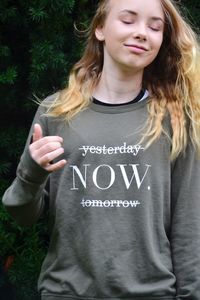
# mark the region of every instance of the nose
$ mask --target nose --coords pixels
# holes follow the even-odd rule
[[[138,24],[136,25],[138,26],[135,26],[133,34],[132,34],[135,39],[143,41],[146,41],[147,37],[146,27],[145,24],[140,24],[142,23]]]

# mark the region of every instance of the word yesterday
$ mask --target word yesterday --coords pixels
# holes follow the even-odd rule
[[[81,156],[86,156],[88,153],[93,154],[105,154],[103,155],[123,154],[127,153],[132,154],[135,156],[139,153],[140,150],[144,150],[144,148],[140,145],[139,144],[135,145],[127,145],[127,143],[125,141],[124,144],[120,146],[116,146],[112,147],[113,146],[106,147],[106,145],[100,146],[83,146],[78,150],[83,151]]]

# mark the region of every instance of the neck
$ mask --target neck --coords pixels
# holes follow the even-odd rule
[[[117,73],[116,70],[112,71],[113,70],[105,70],[105,68],[103,68],[101,77],[99,82],[93,94],[94,97],[102,102],[115,104],[124,103],[128,102],[135,98],[139,93],[142,87],[142,73],[136,73],[132,74],[124,73]]]

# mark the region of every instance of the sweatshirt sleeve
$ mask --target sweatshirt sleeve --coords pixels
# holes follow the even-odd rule
[[[37,121],[42,127],[43,131],[43,135],[48,135],[48,132],[46,122],[46,118],[43,113],[45,108],[41,106],[38,109],[32,124],[27,141],[16,172],[16,177],[11,185],[5,192],[2,199],[3,204],[12,217],[16,220],[19,225],[24,226],[29,226],[35,223],[39,218],[43,212],[45,207],[45,201],[47,192],[45,188],[49,174],[46,170],[39,166],[32,158],[29,152],[29,144],[30,144],[33,131],[33,126]]]
[[[198,159],[193,147],[190,143],[185,154],[178,158],[174,166],[172,173],[172,212],[171,235],[171,244],[173,265],[177,283],[177,300],[200,300],[200,159]]]

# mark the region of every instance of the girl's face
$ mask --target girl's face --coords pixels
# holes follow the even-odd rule
[[[97,28],[95,32],[97,40],[104,41],[104,64],[109,68],[117,68],[124,71],[143,72],[144,68],[150,64],[156,57],[163,41],[164,21],[164,13],[159,0],[109,0],[109,9],[107,17],[103,26]]]

